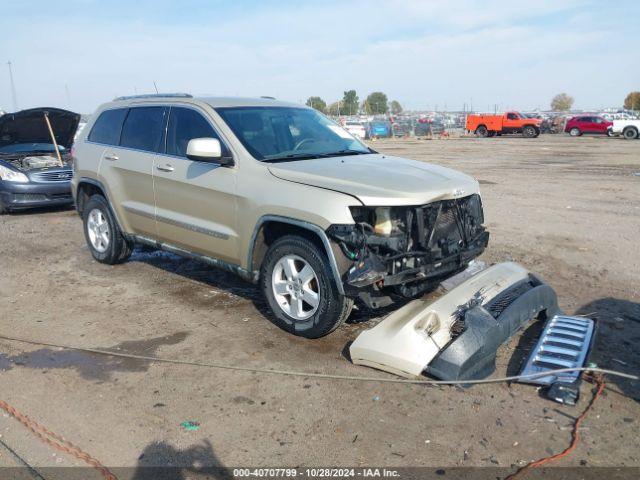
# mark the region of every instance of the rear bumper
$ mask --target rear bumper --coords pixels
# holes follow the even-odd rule
[[[47,206],[69,205],[73,203],[73,198],[71,192],[71,182],[39,183],[21,183],[0,181],[0,201],[7,209],[14,210]]]

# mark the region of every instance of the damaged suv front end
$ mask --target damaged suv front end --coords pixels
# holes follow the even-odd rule
[[[355,224],[343,225],[333,225],[327,230],[328,237],[338,244],[343,254],[354,263],[344,276],[346,295],[358,296],[370,307],[376,308],[388,305],[396,298],[414,298],[438,285],[440,281],[465,269],[469,262],[481,254],[488,244],[489,232],[485,229],[482,202],[478,192],[464,197],[440,200],[417,206],[359,206],[350,208]]]

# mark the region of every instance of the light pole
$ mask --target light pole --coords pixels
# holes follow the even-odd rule
[[[12,71],[12,65],[11,61],[8,61],[7,63],[9,70],[10,83],[11,87],[13,106],[13,110],[14,112],[18,110],[17,103],[17,99],[14,82]]]

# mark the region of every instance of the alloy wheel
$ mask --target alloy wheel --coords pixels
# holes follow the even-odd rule
[[[282,257],[274,266],[272,276],[272,286],[274,298],[284,313],[296,320],[305,320],[312,316],[317,310],[320,303],[320,288],[317,275],[309,263],[300,256],[290,254]]]
[[[86,226],[89,239],[93,248],[99,253],[103,253],[108,249],[110,241],[110,231],[108,222],[106,217],[101,210],[96,208],[96,209],[91,210],[87,218],[87,224]]]

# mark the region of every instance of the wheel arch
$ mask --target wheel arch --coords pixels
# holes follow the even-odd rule
[[[84,206],[91,196],[98,194],[102,195],[106,200],[117,224],[121,232],[126,235],[122,227],[122,223],[119,218],[117,213],[113,207],[106,188],[100,181],[91,178],[83,177],[78,180],[75,196],[76,209],[81,217],[83,214]]]
[[[298,235],[309,240],[326,253],[334,279],[340,294],[344,295],[344,289],[335,254],[330,241],[324,230],[319,226],[309,222],[282,216],[272,215],[265,215],[259,219],[254,229],[249,245],[249,249],[247,257],[247,269],[252,272],[256,281],[260,267],[270,245],[276,240],[285,235]]]

